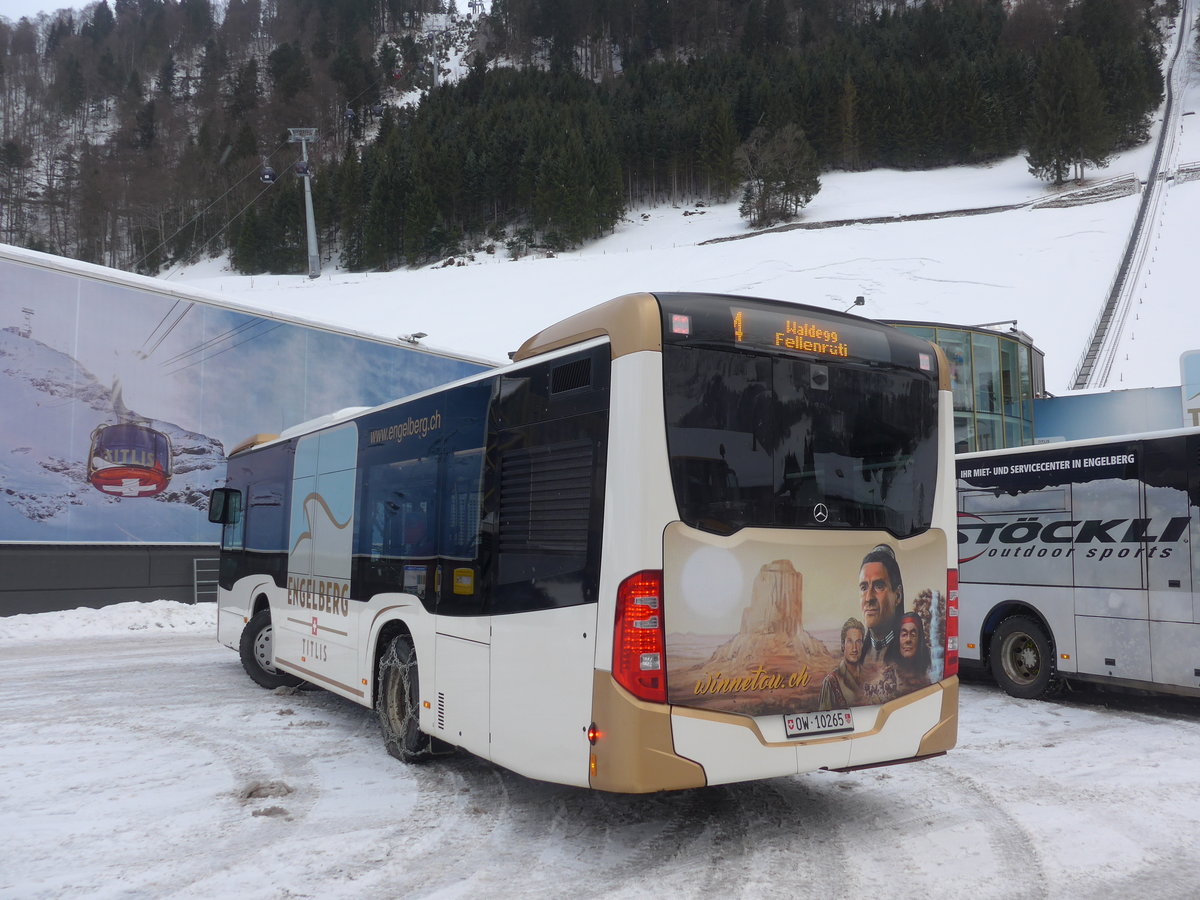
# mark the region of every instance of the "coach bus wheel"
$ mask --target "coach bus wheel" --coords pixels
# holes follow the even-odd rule
[[[378,696],[376,709],[382,728],[386,749],[393,756],[405,762],[419,762],[429,759],[433,754],[432,739],[419,729],[419,679],[416,653],[410,638],[405,635],[397,635],[388,645],[379,664]]]
[[[264,688],[273,689],[280,687],[300,685],[302,679],[276,669],[272,663],[272,624],[269,610],[264,609],[252,616],[242,632],[239,644],[240,657],[244,668],[251,679]]]
[[[1047,634],[1041,625],[1030,617],[1018,615],[1005,619],[993,634],[990,646],[990,667],[996,682],[1009,695],[1024,699],[1035,699],[1051,695],[1058,686],[1057,670],[1053,647]]]

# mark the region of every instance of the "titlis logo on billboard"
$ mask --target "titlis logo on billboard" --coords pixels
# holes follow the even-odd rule
[[[1089,519],[1058,519],[1043,522],[1039,516],[1025,516],[1012,521],[989,521],[969,513],[960,512],[958,516],[959,565],[981,557],[1062,558],[1080,556],[1101,561],[1112,558],[1166,558],[1171,556],[1175,544],[1188,532],[1189,517],[1173,517],[1165,521],[1145,518]]]

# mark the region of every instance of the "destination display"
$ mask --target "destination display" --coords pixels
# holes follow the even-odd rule
[[[850,356],[850,344],[846,341],[852,339],[844,326],[840,328],[830,323],[820,322],[808,316],[781,316],[755,315],[753,311],[741,309],[733,309],[733,334],[735,341],[767,345],[778,348],[834,357],[846,358]]]
[[[932,376],[937,374],[936,356],[930,345],[918,338],[857,317],[831,315],[824,311],[801,305],[741,298],[720,297],[721,303],[712,303],[709,297],[659,294],[664,316],[664,341],[670,343],[716,342],[797,355],[801,358],[856,362],[878,362],[914,369]]]

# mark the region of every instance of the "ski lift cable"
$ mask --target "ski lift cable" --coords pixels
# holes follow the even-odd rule
[[[197,258],[206,248],[210,243],[226,231],[233,223],[259,200],[274,184],[268,184],[257,193],[248,203],[230,217],[222,227],[218,230],[194,252],[182,260],[176,268],[161,277],[166,280],[181,271],[188,264]]]
[[[222,235],[232,224],[258,201],[276,182],[272,181],[266,183],[263,189],[253,196],[248,203],[235,213],[197,249],[181,260],[174,269],[160,277],[164,280],[168,280],[197,258],[214,240]],[[158,246],[161,247],[181,231],[196,221],[201,215],[226,196],[236,187],[248,178],[248,174],[218,198],[203,211],[199,213]],[[151,254],[147,254],[137,265],[144,261]],[[150,253],[156,252],[158,247]]]
[[[224,199],[255,172],[251,171],[245,175],[196,215],[140,258],[134,265],[135,270],[185,229],[195,224],[197,220]],[[373,80],[357,94],[347,101],[347,109],[351,109],[357,101],[372,90],[382,92],[388,85],[386,79],[380,77]],[[216,237],[223,233],[236,218],[245,212],[247,205],[234,216],[195,252],[187,257],[176,270],[189,263]],[[283,141],[265,158],[268,162],[291,141]],[[439,36],[450,32],[453,28],[449,26],[437,32]],[[259,199],[265,191],[259,193],[253,200]],[[170,272],[163,278],[169,278],[176,272]],[[262,165],[257,170],[261,176]],[[275,182],[267,182],[268,188]]]
[[[194,225],[197,221],[252,176],[261,176],[262,164],[249,171],[233,184],[222,194],[213,200],[203,209],[182,225],[174,232],[145,254],[134,265],[135,269],[139,267],[148,259],[156,253],[187,228]],[[265,158],[268,162],[289,144],[284,140],[269,154]],[[263,192],[260,192],[254,199],[261,197]],[[268,189],[272,183],[267,183]]]
[[[178,363],[207,350],[253,327],[263,324],[261,319],[253,319],[233,328],[229,329],[187,350],[181,352],[172,357],[161,362],[160,367],[166,367]]]
[[[243,344],[262,337],[287,323],[279,322],[266,330],[257,334],[247,336],[244,340],[238,341],[210,355],[186,364],[179,367],[166,373],[168,375],[176,375],[203,362],[210,360]]]
[[[191,309],[194,303],[188,303],[184,310],[162,334],[152,346],[149,350],[144,353],[144,357],[148,358],[152,355],[166,338],[182,321]]]
[[[250,171],[196,215],[140,258],[133,266],[137,268],[185,229],[195,224],[198,219],[227,197],[232,191],[257,172],[261,175],[263,165],[254,170]],[[222,233],[257,200],[264,194],[265,190],[257,194],[252,202],[237,213],[220,229],[193,253],[187,257],[172,271],[161,277],[168,279],[185,265],[193,261],[208,244]],[[346,105],[348,110],[361,98],[373,90],[381,92],[389,85],[384,78],[380,77],[373,80],[357,94],[348,100]],[[269,163],[272,158],[291,142],[283,141],[264,159]],[[266,189],[270,188],[275,182],[266,182]],[[442,31],[447,32],[452,29],[447,28]]]
[[[355,104],[365,95],[374,90],[378,92],[381,98],[385,90],[391,86],[387,78],[382,75],[373,79],[360,91],[353,97],[347,99],[345,105],[347,110],[352,110]],[[449,32],[451,28],[445,28],[443,32]]]
[[[261,175],[262,165],[249,172],[201,211],[153,248],[135,263],[135,268],[139,267],[154,254],[185,229],[195,224],[196,221],[229,195],[232,191],[257,172]],[[168,279],[194,260],[215,238],[219,236],[276,182],[267,182],[265,189],[261,191],[244,207],[235,214],[199,248],[187,257],[174,269],[161,278]],[[373,80],[357,94],[346,102],[348,110],[361,98],[373,90],[382,92],[388,85],[386,79],[380,77]],[[267,163],[291,141],[283,141],[266,157]],[[449,32],[451,28],[445,28],[442,32]]]
[[[210,348],[260,323],[258,319],[252,319],[234,328],[229,329],[187,350],[182,351],[174,356],[161,362],[160,366],[167,366],[182,361],[187,358]]]
[[[234,336],[246,330],[262,324],[261,320],[254,319],[231,329],[225,331],[201,343],[181,352],[159,364],[163,368],[186,359],[213,347],[222,341]],[[192,304],[187,308],[155,343],[149,351],[142,353],[143,358],[148,358],[158,347],[172,330],[179,324],[190,309]],[[172,310],[178,305],[180,301],[176,301]]]
[[[196,223],[198,219],[206,214],[215,206],[227,197],[235,189],[239,187],[249,178],[253,175],[255,170],[251,170],[244,175],[223,193],[212,201],[202,210],[181,226],[173,233],[164,239],[135,263],[135,267],[139,266],[184,230]],[[265,157],[268,161],[277,154],[286,146],[288,142],[281,142],[272,153]],[[260,192],[255,198],[261,197],[263,192]],[[261,166],[257,170],[261,175]],[[271,183],[267,183],[268,189]]]
[[[171,315],[174,311],[181,301],[177,299],[148,335],[139,351],[145,355],[145,348],[150,341]]]

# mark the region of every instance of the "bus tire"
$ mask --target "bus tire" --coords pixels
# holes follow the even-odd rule
[[[421,731],[419,723],[419,677],[416,651],[408,635],[401,634],[393,638],[384,651],[379,663],[376,711],[380,721],[386,749],[395,758],[410,763],[426,761],[434,755],[433,739]]]
[[[1053,644],[1045,629],[1030,616],[1014,615],[1002,621],[991,637],[989,657],[991,671],[998,685],[1011,696],[1023,699],[1037,699],[1051,696],[1060,687]]]
[[[269,689],[296,686],[302,683],[302,679],[276,669],[272,663],[272,624],[269,610],[263,609],[251,617],[242,632],[239,643],[239,653],[243,667],[251,679],[262,687]]]

